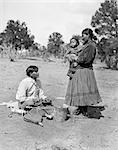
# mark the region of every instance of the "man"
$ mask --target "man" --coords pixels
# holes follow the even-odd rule
[[[52,115],[49,114],[47,110],[43,107],[41,107],[45,105],[43,104],[50,103],[51,105],[51,101],[48,100],[47,96],[45,96],[41,86],[41,83],[39,79],[38,67],[36,66],[30,66],[26,69],[26,73],[27,77],[20,82],[16,95],[16,98],[19,102],[19,108],[24,110],[28,110],[29,109],[28,113],[24,115],[24,120],[27,121],[32,122],[41,126],[43,126],[43,117],[47,117],[48,119],[52,119]]]

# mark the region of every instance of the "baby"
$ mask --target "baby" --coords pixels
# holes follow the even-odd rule
[[[71,38],[70,43],[69,47],[70,45],[69,49],[65,55],[65,59],[66,57],[68,59],[70,63],[69,68],[67,75],[68,77],[69,75],[70,79],[72,79],[74,72],[75,74],[76,68],[78,65],[78,63],[74,60],[75,56],[76,58],[81,49],[79,47],[79,40],[77,38],[73,37],[74,38]]]

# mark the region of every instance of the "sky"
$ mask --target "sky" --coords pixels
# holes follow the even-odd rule
[[[61,33],[65,42],[69,42],[69,40],[72,36],[73,34],[77,34],[81,35],[82,30],[87,27],[91,27],[90,24],[92,16],[96,13],[94,12],[99,9],[101,1],[102,2],[104,2],[104,0],[0,0],[0,32],[2,32],[5,28],[8,20],[12,19],[15,20],[20,20],[20,23],[21,22],[25,21],[27,25],[28,28],[35,37],[35,42],[37,42],[41,44],[41,45],[45,45],[47,44],[49,35],[54,32],[58,32]]]

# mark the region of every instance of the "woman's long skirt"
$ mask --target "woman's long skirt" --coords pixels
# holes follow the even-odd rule
[[[69,80],[67,91],[65,99],[65,104],[69,105],[70,106],[89,106],[94,105],[102,101],[99,93],[98,90],[95,77],[94,73],[92,69],[84,68],[82,69],[78,69],[71,80]]]

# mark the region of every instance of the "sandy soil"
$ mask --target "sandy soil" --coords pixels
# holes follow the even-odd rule
[[[73,118],[63,123],[58,123],[52,120],[44,120],[44,128],[30,123],[24,122],[20,115],[14,114],[12,118],[8,117],[10,110],[4,106],[0,106],[0,150],[51,150],[52,146],[56,145],[63,148],[64,147],[70,150],[118,150],[118,93],[117,95],[118,87],[118,71],[113,71],[106,69],[101,68],[105,65],[98,63],[94,65],[94,70],[96,77],[99,90],[103,100],[103,104],[106,104],[106,109],[102,113],[105,117],[98,120],[96,119],[87,119],[79,117],[77,118]],[[44,62],[40,60],[19,60],[16,62],[10,62],[6,59],[0,59],[0,102],[7,102],[11,100],[15,100],[15,96],[16,90],[21,79],[25,77],[25,69],[30,65],[35,65],[39,66],[40,78],[42,82],[43,88],[46,94],[53,97],[64,97],[67,88],[68,78],[66,74],[68,67],[67,65],[60,62],[59,60],[54,62]],[[53,103],[58,106],[63,104],[63,100],[57,100]]]

